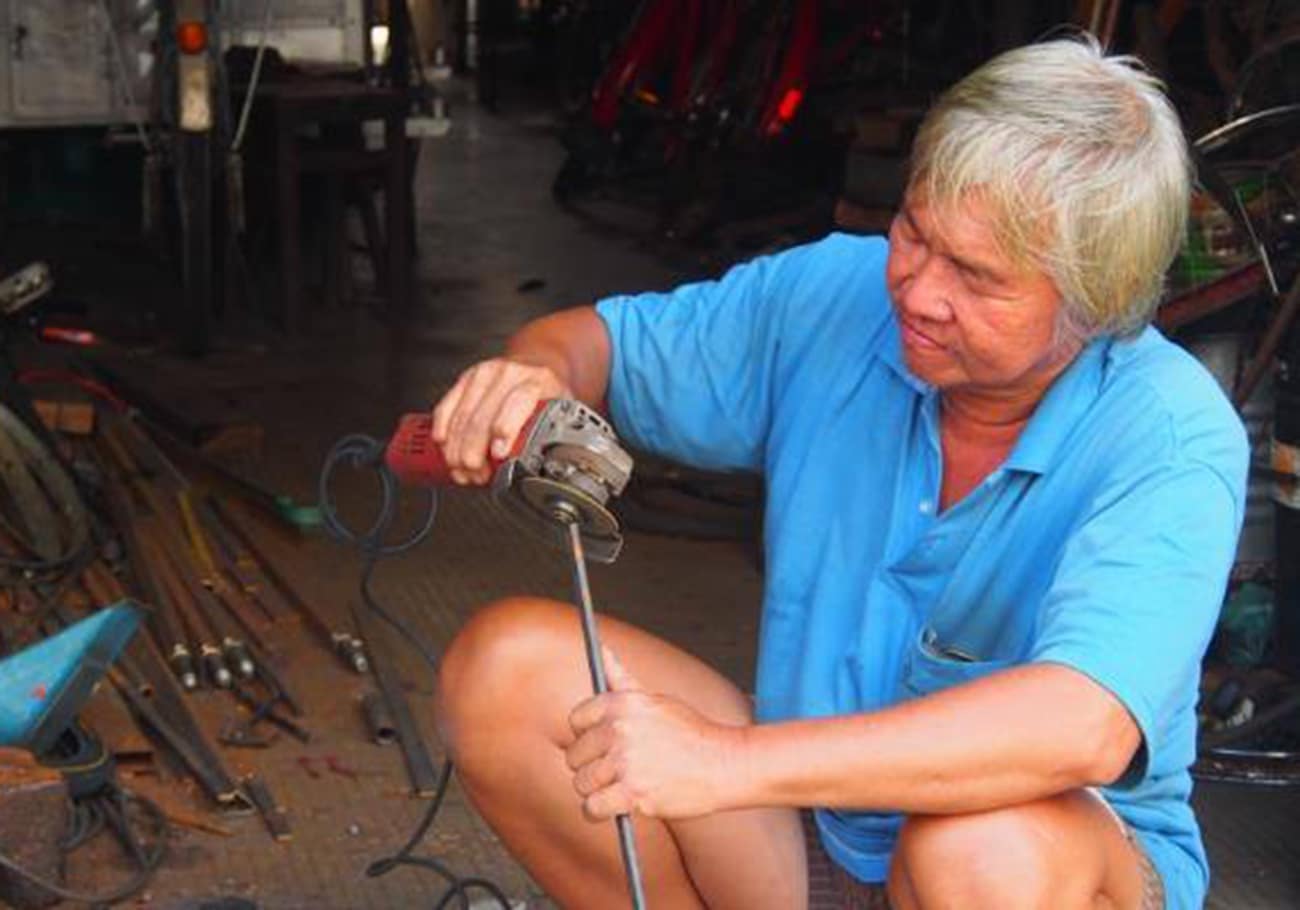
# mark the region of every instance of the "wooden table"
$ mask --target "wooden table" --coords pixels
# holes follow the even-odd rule
[[[386,281],[389,306],[396,315],[409,305],[411,252],[408,248],[412,204],[405,125],[406,99],[400,91],[339,78],[315,78],[266,84],[258,88],[258,103],[266,105],[271,115],[278,187],[278,242],[282,274],[281,322],[287,334],[299,331],[303,323],[301,256],[301,177],[304,172],[352,173],[377,172],[384,174],[386,237]],[[346,123],[362,124],[371,120],[384,120],[384,149],[305,149],[299,137],[303,126]],[[331,248],[330,253],[342,258],[347,251]]]

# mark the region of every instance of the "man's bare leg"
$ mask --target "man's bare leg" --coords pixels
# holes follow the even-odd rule
[[[562,752],[574,739],[567,719],[572,709],[592,693],[577,612],[567,605],[536,599],[512,599],[484,608],[467,623],[445,654],[439,676],[438,724],[459,770],[459,778],[473,804],[549,895],[566,907],[613,908],[630,905],[614,825],[586,821]],[[658,910],[681,908],[799,910],[806,900],[805,852],[798,815],[794,810],[765,809],[723,813],[687,821],[663,822],[638,816],[633,820],[649,905]],[[603,642],[648,690],[673,695],[719,722],[751,723],[750,702],[736,687],[699,660],[645,632],[606,616],[598,621]]]
[[[1142,910],[1145,867],[1138,846],[1130,840],[1122,823],[1095,793],[1080,790],[1047,799],[988,812],[945,816],[913,816],[904,823],[891,867],[888,885],[891,904],[897,910],[926,910],[930,908],[995,907],[1004,910],[1043,908],[1066,910]]]

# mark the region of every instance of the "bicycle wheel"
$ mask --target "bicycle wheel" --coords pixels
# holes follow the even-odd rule
[[[1245,61],[1238,71],[1234,90],[1228,104],[1228,118],[1233,120],[1250,113],[1300,102],[1300,28],[1294,27],[1285,31],[1262,46]]]

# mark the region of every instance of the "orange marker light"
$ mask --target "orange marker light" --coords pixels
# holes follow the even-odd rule
[[[207,49],[208,38],[206,26],[203,22],[195,21],[183,21],[178,24],[176,32],[178,47],[185,54],[198,54]]]

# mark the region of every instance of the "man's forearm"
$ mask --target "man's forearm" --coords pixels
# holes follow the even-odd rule
[[[733,801],[739,806],[817,806],[927,814],[973,812],[1030,800],[1085,786],[1109,783],[1122,773],[1141,741],[1135,724],[1117,700],[1083,675],[1059,665],[1029,665],[997,673],[975,682],[869,714],[747,727],[741,742]]]
[[[527,363],[549,368],[572,390],[576,397],[592,405],[600,405],[606,395],[611,357],[610,340],[603,321],[593,307],[585,306],[560,311],[530,322],[514,334],[507,342],[505,356]]]

